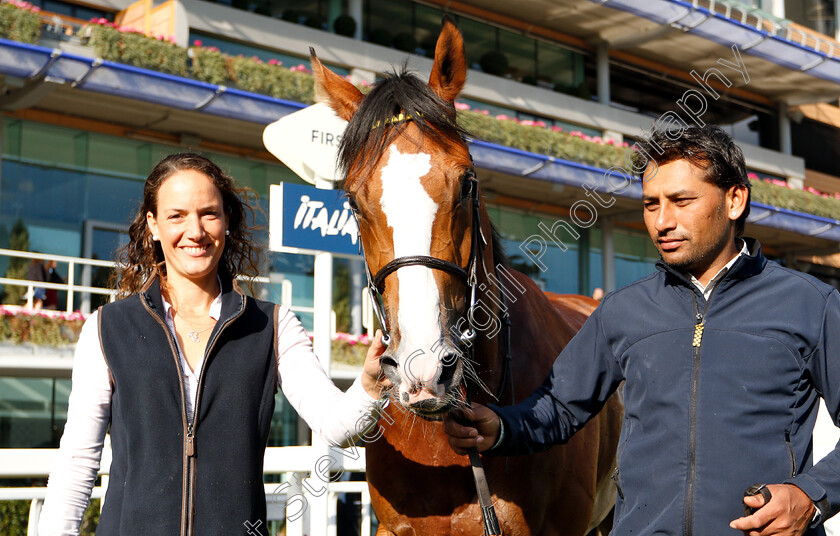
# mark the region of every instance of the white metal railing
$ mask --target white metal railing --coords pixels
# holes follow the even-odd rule
[[[82,266],[114,268],[116,263],[109,261],[37,253],[6,249],[0,249],[0,256],[40,260],[45,261],[53,260],[59,263],[64,263],[68,264],[67,277],[67,283],[61,284],[42,281],[35,281],[27,279],[17,279],[0,277],[0,284],[25,287],[28,289],[26,307],[31,309],[33,305],[34,288],[39,287],[47,289],[62,290],[67,292],[67,299],[66,312],[73,312],[75,293],[99,294],[112,296],[116,293],[113,289],[75,284],[75,269],[77,265]],[[85,313],[90,311],[81,311]]]
[[[365,448],[343,450],[321,446],[270,447],[266,449],[264,475],[283,475],[283,483],[265,483],[268,520],[286,520],[286,536],[302,536],[306,534],[336,536],[337,503],[340,493],[361,493],[361,536],[371,536],[371,497],[365,481],[326,482],[314,475],[319,460],[328,455],[331,460],[331,473],[365,472]],[[27,478],[46,478],[54,464],[58,449],[0,449],[0,479]],[[46,492],[46,487],[0,487],[0,501],[19,500],[31,501],[27,536],[38,536],[37,525]],[[91,498],[103,498],[107,490],[111,454],[107,440],[101,463],[102,486],[93,487]],[[258,533],[268,535],[267,529],[263,528]],[[290,499],[296,506],[291,508]]]
[[[67,265],[67,274],[66,283],[53,283],[23,279],[0,277],[0,285],[18,286],[27,288],[25,309],[33,309],[34,288],[54,289],[67,292],[67,303],[64,311],[70,313],[74,311],[74,301],[77,294],[92,294],[107,295],[113,297],[117,294],[113,288],[76,284],[76,266],[89,267],[101,267],[113,269],[118,267],[118,263],[104,260],[20,251],[0,248],[0,256],[47,261],[51,260]],[[292,304],[293,286],[291,281],[284,279],[280,283],[281,290],[280,297],[280,303],[297,313],[314,313],[314,307],[296,305]],[[254,282],[267,285],[273,283],[269,277],[257,276],[252,279]],[[80,308],[81,312],[86,314],[90,313],[89,300],[83,299]],[[335,321],[333,317],[333,335],[335,331]],[[46,314],[50,314],[49,310],[41,310]],[[243,280],[252,278],[241,277]]]

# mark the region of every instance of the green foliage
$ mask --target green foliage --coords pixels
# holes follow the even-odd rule
[[[369,346],[361,343],[352,344],[348,342],[336,339],[332,341],[331,348],[331,358],[333,361],[354,366],[363,366]]]
[[[31,504],[31,501],[0,501],[0,533],[4,536],[27,536],[29,512]],[[84,516],[80,531],[80,536],[93,536],[97,527],[100,515],[100,499],[92,499]]]
[[[759,180],[751,180],[752,190],[751,195],[752,201],[777,207],[821,216],[832,219],[840,219],[840,199],[824,197],[801,190],[782,187]]]
[[[198,79],[213,84],[220,85],[226,83],[229,77],[226,62],[226,57],[219,50],[199,47],[194,47],[189,49],[189,55],[192,60],[191,65],[192,74]]]
[[[273,97],[302,102],[309,104],[314,103],[314,77],[306,73],[283,68],[278,65],[269,65],[255,59],[240,56],[228,59],[227,65],[230,79],[243,90],[270,95]]]
[[[35,44],[40,39],[41,31],[41,18],[37,8],[26,2],[4,2],[0,4],[0,37],[26,43]]]
[[[29,235],[28,230],[22,219],[18,218],[14,224],[11,231],[9,248],[13,250],[22,251],[29,251]],[[10,257],[8,266],[5,277],[12,279],[26,279],[29,261],[25,258]],[[27,290],[25,287],[13,285],[6,285],[4,290],[2,304],[22,305],[23,297]]]
[[[149,37],[139,33],[130,32],[122,34],[121,52],[120,61],[138,67],[156,70],[181,76],[186,75],[188,58],[186,49],[177,46],[167,41]]]
[[[28,501],[0,501],[0,534],[7,536],[27,536],[29,508],[31,503]]]
[[[536,153],[588,164],[605,169],[617,165],[623,166],[626,149],[612,145],[603,145],[591,142],[564,132],[556,132],[549,129],[523,125],[511,120],[498,120],[491,116],[472,111],[459,111],[458,116],[458,123],[474,136],[483,140]]]
[[[187,50],[165,40],[157,39],[135,32],[122,32],[111,26],[93,24],[82,29],[82,37],[88,39],[88,44],[93,47],[96,55],[106,60],[124,63],[135,66],[182,76],[186,74],[188,59]]]

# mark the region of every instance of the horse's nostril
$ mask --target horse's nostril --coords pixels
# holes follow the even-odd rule
[[[391,382],[395,387],[400,383],[400,379],[398,371],[398,363],[391,355],[384,355],[380,357],[380,365],[383,373]]]

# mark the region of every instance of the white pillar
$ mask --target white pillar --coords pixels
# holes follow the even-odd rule
[[[598,100],[601,104],[610,105],[610,85],[609,62],[609,43],[602,42],[597,45],[596,59],[597,69],[597,94]]]
[[[840,41],[840,0],[834,0],[834,9],[835,31],[835,39]],[[836,523],[840,524],[840,519]]]
[[[780,152],[787,155],[791,155],[792,153],[791,126],[788,114],[788,105],[783,101],[779,101],[777,108],[778,118],[779,138]]]
[[[775,16],[779,18],[785,18],[785,4],[784,0],[761,0],[761,9],[766,12],[770,13]]]
[[[363,26],[363,0],[349,0],[348,5],[348,14],[357,22],[354,38],[358,40],[362,40]]]
[[[313,327],[314,333],[313,348],[325,371],[329,376],[331,359],[331,342],[333,254],[325,252],[320,252],[315,255],[314,266],[314,312]],[[310,534],[326,534],[326,528],[328,521],[328,493],[325,491],[320,494],[307,492]],[[328,454],[328,445],[313,432],[312,437],[312,446],[321,450],[324,454]],[[333,182],[316,176],[315,186],[324,189],[333,189]],[[320,490],[318,476],[313,474],[309,477],[313,482],[313,489]]]
[[[615,270],[615,259],[614,236],[613,232],[614,226],[612,219],[609,217],[603,217],[601,221],[602,247],[602,266],[603,288],[606,294],[616,289]]]
[[[363,332],[362,313],[362,295],[365,284],[364,265],[362,261],[357,259],[352,259],[348,262],[350,277],[350,333],[354,335],[359,335]]]

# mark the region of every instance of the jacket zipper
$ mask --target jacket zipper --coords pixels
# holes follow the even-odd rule
[[[196,418],[202,391],[201,387],[207,366],[206,359],[212,350],[219,335],[229,324],[241,316],[244,312],[244,297],[240,296],[240,307],[238,312],[230,318],[216,331],[206,347],[204,357],[204,363],[198,379],[196,400],[193,410],[193,418],[191,423],[187,417],[187,406],[183,380],[184,371],[181,366],[179,354],[173,336],[165,322],[160,315],[152,311],[145,298],[141,300],[147,310],[164,329],[177,367],[180,372],[179,385],[182,401],[182,420],[184,432],[184,474],[182,484],[182,507],[180,536],[192,536],[194,532],[194,510],[195,502],[194,493],[195,483],[196,441],[195,436]]]
[[[696,429],[697,405],[699,382],[701,347],[707,312],[718,285],[729,270],[724,269],[711,283],[712,287],[707,301],[702,313],[698,309],[696,290],[692,288],[695,322],[692,342],[693,356],[689,414],[690,424],[689,447],[689,472],[687,482],[685,514],[685,536],[692,536],[693,530],[693,498],[695,490],[696,466]]]
[[[795,454],[792,446],[790,430],[785,430],[785,444],[788,451],[790,461],[791,465],[790,477],[792,478],[796,476],[797,465],[796,464]]]

